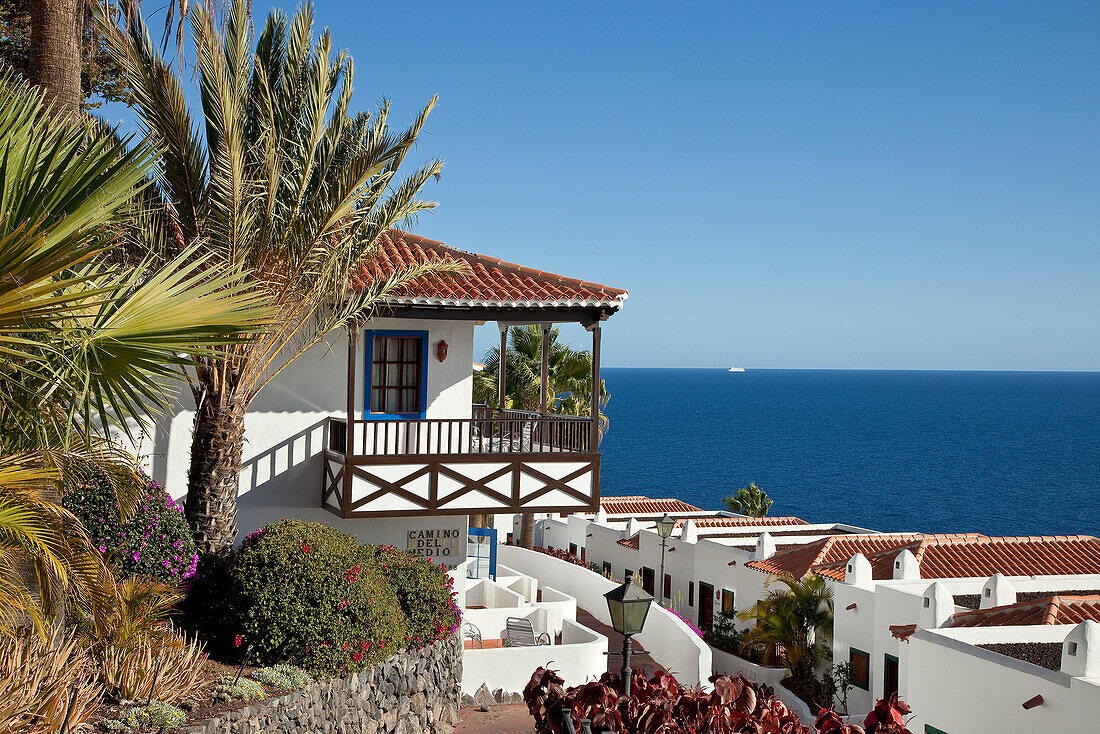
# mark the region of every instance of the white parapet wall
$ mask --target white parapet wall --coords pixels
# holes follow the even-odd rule
[[[680,619],[657,604],[653,604],[642,633],[635,637],[657,663],[666,668],[683,685],[707,685],[712,669],[711,648]],[[576,599],[577,606],[587,611],[603,623],[611,625],[604,594],[618,585],[604,577],[587,569],[542,553],[512,546],[502,546],[498,552],[498,561],[510,568],[538,579],[543,587],[549,586]],[[567,685],[575,685],[583,681],[571,680],[563,675]]]
[[[914,718],[908,727],[914,731],[934,730],[972,734],[1001,734],[1005,732],[1094,732],[1100,730],[1100,678],[1073,677],[1064,672],[1047,669],[979,647],[983,644],[1019,641],[1057,643],[1064,639],[1073,627],[1060,625],[1025,628],[1014,627],[917,630],[910,638],[906,658],[904,697],[912,708]]]
[[[472,696],[483,683],[491,692],[500,689],[507,693],[521,693],[537,667],[549,667],[557,671],[571,686],[597,679],[606,669],[607,662],[605,654],[609,642],[606,637],[572,620],[563,620],[561,645],[464,650],[463,658],[462,691]]]

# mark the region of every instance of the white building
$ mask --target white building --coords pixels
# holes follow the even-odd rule
[[[1022,708],[1026,699],[1004,706],[1006,689],[980,682],[1006,676],[1024,687],[1055,677],[1068,689],[1070,677],[1012,657],[1009,653],[1036,645],[1062,645],[1075,623],[1092,618],[1085,614],[1065,618],[1065,624],[1023,622],[1018,601],[1041,602],[1059,594],[1087,597],[1100,594],[1100,540],[1086,536],[1018,538],[993,538],[975,534],[943,535],[899,535],[836,537],[748,564],[763,574],[784,574],[797,578],[813,572],[829,580],[834,594],[833,663],[850,662],[856,686],[848,696],[849,711],[868,711],[876,700],[895,692],[912,707],[918,723],[932,732],[1030,731],[1046,714],[1021,715],[1037,707]],[[1100,716],[1091,693],[1065,699],[1048,693],[1045,700],[1062,702],[1047,708],[1061,716]],[[1006,729],[977,714],[991,709],[977,705],[982,700],[1001,701],[1004,715],[999,720],[1016,722]],[[952,705],[940,694],[951,685],[961,692]],[[976,667],[981,675],[956,673]],[[1008,647],[978,647],[996,642]],[[1094,681],[1080,690],[1091,691]]]
[[[495,321],[503,339],[510,324],[580,323],[592,333],[593,367],[598,385],[601,324],[624,305],[626,291],[526,268],[395,230],[384,236],[375,271],[363,273],[365,280],[390,274],[395,268],[442,259],[463,264],[463,274],[423,279],[390,298],[373,321],[336,336],[299,357],[262,391],[247,413],[244,467],[240,478],[237,523],[240,535],[285,516],[325,522],[369,541],[413,548],[454,566],[466,556],[467,515],[483,513],[596,511],[599,499],[600,458],[596,420],[472,404],[474,326]],[[151,475],[179,499],[186,491],[195,406],[184,403],[158,423],[137,451],[146,455]]]

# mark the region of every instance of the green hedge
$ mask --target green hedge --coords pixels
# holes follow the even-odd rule
[[[406,616],[377,559],[377,554],[358,545],[356,538],[321,524],[285,519],[253,533],[243,543],[230,573],[238,595],[237,606],[243,645],[253,645],[253,660],[268,663],[289,662],[316,674],[352,672],[371,667],[405,645],[408,636]]]

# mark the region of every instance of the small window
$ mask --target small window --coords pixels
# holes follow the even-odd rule
[[[605,561],[602,565],[603,571],[603,575],[606,577],[611,578],[612,574],[612,566],[610,562]]]
[[[869,690],[869,680],[870,672],[869,667],[870,661],[870,657],[869,653],[850,647],[849,660],[851,671],[851,679],[853,686],[860,688],[864,690]]]
[[[688,591],[688,606],[694,606],[694,593],[695,591],[694,582],[689,582]]]
[[[989,588],[985,588],[984,591],[984,596],[988,598],[991,596],[991,589]]]
[[[625,579],[624,580],[628,582],[632,580],[635,574],[633,570],[627,567],[624,572]]]
[[[1067,654],[1071,656],[1077,656],[1078,644],[1079,643],[1070,641],[1068,644],[1067,649]]]
[[[581,546],[580,551],[580,558],[582,562],[582,563],[586,562],[586,548]]]
[[[576,544],[574,543],[570,543],[569,546],[569,553],[572,555],[576,556],[578,552],[578,548]]]
[[[663,580],[663,599],[671,599],[671,584],[672,580],[671,575],[665,573]]]
[[[928,608],[930,607],[930,601],[931,601],[929,597],[924,597],[923,600],[923,607]]]
[[[896,569],[900,569],[901,567],[900,559],[899,561],[895,561],[894,568]]]
[[[733,591],[725,589],[722,590],[721,605],[721,610],[724,614],[731,615],[735,613],[735,596]]]
[[[369,413],[381,415],[418,415],[423,411],[422,376],[425,337],[390,333],[373,336],[371,342],[371,357]]]

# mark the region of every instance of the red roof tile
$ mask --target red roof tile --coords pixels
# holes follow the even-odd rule
[[[665,513],[681,513],[700,512],[701,509],[680,500],[672,498],[652,499],[648,497],[637,495],[631,496],[609,497],[602,497],[600,503],[605,513],[609,515],[657,515]]]
[[[617,544],[636,550],[640,549],[640,533],[637,533],[629,538],[617,540]]]
[[[768,559],[750,562],[748,566],[767,573],[792,575],[800,578],[811,571],[836,580],[843,580],[847,561],[857,552],[867,557],[875,580],[892,579],[895,557],[904,549],[910,550],[917,559],[921,579],[966,578],[986,578],[996,573],[1012,576],[1036,576],[1100,574],[1100,541],[1090,536],[1057,536],[993,538],[977,534],[955,534],[929,535],[914,534],[910,535],[890,535],[836,536],[778,553]]]
[[[973,627],[1076,624],[1086,620],[1100,621],[1100,594],[1089,596],[1055,596],[1008,605],[956,613],[950,623],[950,627]]]
[[[801,578],[822,566],[844,563],[857,553],[868,555],[886,550],[899,549],[918,540],[921,536],[917,534],[891,535],[838,535],[799,545],[791,549],[777,552],[769,558],[750,562],[746,564],[750,568],[770,574],[791,576],[795,578]]]
[[[906,625],[894,625],[888,626],[892,636],[900,640],[908,642],[909,638],[916,630],[917,624],[908,624]]]
[[[764,527],[804,525],[809,523],[799,518],[791,516],[780,516],[778,517],[748,518],[721,517],[695,518],[691,519],[697,528],[717,528],[759,526]],[[679,528],[686,523],[687,519],[676,520],[675,528]],[[829,532],[823,529],[822,534]]]
[[[483,255],[463,251],[440,242],[397,230],[391,230],[380,236],[380,250],[376,258],[353,279],[351,286],[356,289],[410,267],[438,261],[458,263],[464,272],[442,276],[426,276],[398,288],[388,300],[390,305],[407,306],[412,305],[502,307],[598,307],[619,309],[628,295],[626,290],[601,285],[521,266]]]

